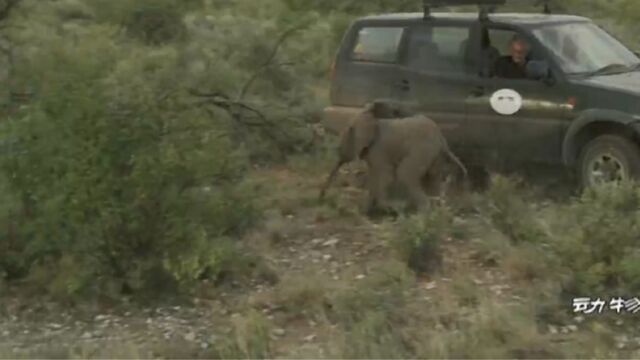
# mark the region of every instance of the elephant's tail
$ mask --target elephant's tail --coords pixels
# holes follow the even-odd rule
[[[448,145],[448,143],[442,134],[440,134],[444,149],[450,159],[455,163],[456,163],[461,170],[465,179],[469,178],[468,177],[468,171],[464,165],[461,161],[450,149]]]
[[[465,179],[468,178],[468,172],[466,168],[457,156],[447,148],[447,150],[446,148],[449,157],[459,166],[463,173]]]

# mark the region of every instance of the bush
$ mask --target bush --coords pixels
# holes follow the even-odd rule
[[[522,186],[522,182],[518,179],[504,177],[496,174],[492,179],[490,187],[487,193],[488,203],[484,212],[488,214],[490,219],[496,228],[509,238],[515,244],[526,242],[529,243],[540,243],[546,241],[546,235],[536,218],[534,210],[531,205],[533,203],[532,199],[527,192]]]
[[[585,296],[593,294],[615,291],[625,294],[632,294],[640,290],[640,283],[637,276],[640,272],[640,268],[637,264],[640,259],[638,239],[640,232],[640,189],[635,184],[626,184],[616,188],[604,187],[587,191],[576,203],[564,208],[562,212],[566,219],[558,230],[559,235],[554,248],[571,272],[572,280],[569,289],[570,294]]]
[[[398,233],[395,238],[391,240],[391,245],[395,249],[399,256],[411,269],[417,273],[423,273],[433,271],[439,269],[442,264],[442,260],[441,243],[451,234],[453,223],[453,215],[450,209],[445,205],[434,205],[428,212],[415,215],[408,218],[401,219],[398,225]]]
[[[223,339],[214,349],[212,358],[219,359],[264,359],[273,358],[273,353],[270,335],[270,327],[266,318],[261,314],[252,310],[247,315],[235,319],[231,334]]]
[[[139,40],[148,45],[160,45],[183,39],[186,34],[186,29],[183,22],[183,17],[186,11],[200,5],[200,0],[173,1],[169,0],[150,0],[114,1],[96,0],[87,2],[94,10],[97,20],[122,26],[128,35],[132,38]]]
[[[14,152],[2,158],[1,165],[8,182],[9,191],[19,199],[19,205],[12,210],[16,216],[14,240],[5,242],[17,257],[8,264],[3,262],[3,270],[17,278],[31,272],[31,280],[46,284],[50,292],[63,296],[94,293],[118,294],[122,291],[183,289],[206,274],[214,278],[233,252],[227,238],[237,234],[252,223],[254,212],[249,193],[238,185],[247,165],[243,156],[220,134],[207,115],[196,110],[180,96],[176,53],[170,50],[140,51],[117,45],[98,29],[79,38],[77,46],[56,38],[39,51],[49,56],[34,57],[28,65],[38,70],[46,81],[33,82],[39,94],[37,100],[3,125],[1,134],[17,143]]]

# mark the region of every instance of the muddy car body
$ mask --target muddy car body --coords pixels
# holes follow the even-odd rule
[[[639,177],[640,168],[640,58],[616,39],[587,18],[572,15],[496,13],[489,14],[441,12],[427,14],[420,12],[363,17],[354,21],[346,33],[332,67],[330,95],[332,105],[325,109],[324,124],[332,131],[339,132],[346,122],[367,102],[377,99],[390,99],[411,105],[434,119],[441,127],[453,149],[470,165],[501,164],[505,166],[549,165],[567,169],[576,174],[583,185]],[[496,57],[509,56],[509,41],[516,34],[529,44],[527,78],[509,79],[496,77],[491,70]]]

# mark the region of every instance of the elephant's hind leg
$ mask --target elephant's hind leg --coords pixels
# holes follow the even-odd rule
[[[423,209],[429,205],[429,199],[423,188],[423,181],[434,160],[434,157],[422,156],[418,155],[413,155],[404,159],[399,166],[397,174],[399,180],[406,188],[414,206],[419,209]]]
[[[367,207],[367,213],[372,214],[379,210],[388,210],[388,199],[387,192],[394,179],[393,174],[393,167],[389,164],[385,163],[383,164],[376,164],[370,167],[370,172],[367,176],[367,179],[369,195]]]

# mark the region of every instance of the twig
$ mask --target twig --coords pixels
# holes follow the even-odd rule
[[[255,81],[261,75],[269,69],[269,68],[276,67],[292,66],[296,63],[292,62],[282,62],[284,63],[272,64],[263,64],[251,77],[245,84],[242,89],[239,95],[238,99],[239,101],[243,99],[250,87]]]
[[[287,30],[281,34],[270,54],[267,58],[263,65],[259,67],[256,71],[249,79],[242,88],[242,89],[238,97],[238,101],[242,100],[251,85],[255,80],[264,70],[270,66],[278,51],[282,44],[286,41],[289,36],[298,31],[308,26],[308,23],[304,23],[293,27]]]

